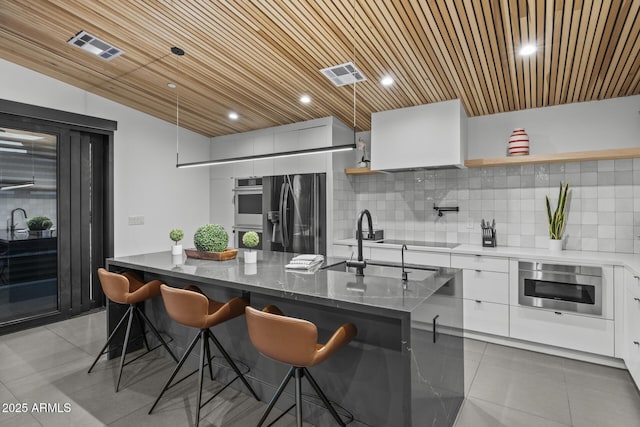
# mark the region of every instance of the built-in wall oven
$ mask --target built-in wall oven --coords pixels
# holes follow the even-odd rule
[[[603,315],[603,276],[601,267],[568,265],[561,265],[524,261],[519,261],[519,282],[518,303],[522,305],[599,316]]]
[[[235,185],[233,189],[234,199],[234,223],[235,227],[249,227],[258,228],[261,232],[263,224],[263,192],[262,177],[253,177],[249,178],[239,178],[235,180]]]

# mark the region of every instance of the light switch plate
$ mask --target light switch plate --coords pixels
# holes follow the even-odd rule
[[[143,225],[144,223],[144,216],[129,216],[128,219],[128,225]]]

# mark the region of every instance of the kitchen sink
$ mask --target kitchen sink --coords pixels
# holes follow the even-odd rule
[[[402,276],[402,269],[400,265],[394,264],[390,264],[379,262],[367,262],[367,266],[364,270],[364,276],[372,276],[389,278],[401,280]],[[433,275],[439,269],[427,267],[413,266],[405,266],[405,272],[407,272],[409,280],[416,281],[422,281]],[[357,269],[354,267],[347,267],[346,260],[338,263],[322,267],[321,270],[328,270],[344,272],[355,274]]]

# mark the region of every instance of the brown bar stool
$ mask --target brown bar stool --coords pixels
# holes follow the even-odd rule
[[[291,365],[290,369],[277,390],[257,426],[262,426],[270,412],[291,378],[295,376],[295,404],[290,407],[271,423],[270,426],[295,406],[297,426],[302,427],[301,386],[301,381],[303,377],[307,379],[326,407],[340,426],[346,425],[310,373],[307,368],[318,364],[330,357],[333,353],[346,344],[357,334],[357,328],[351,323],[346,323],[337,329],[325,345],[317,343],[317,327],[309,321],[284,316],[281,310],[270,304],[262,312],[248,306],[245,310],[249,335],[254,346],[265,356],[277,361]]]
[[[212,332],[209,328],[244,314],[244,309],[248,305],[248,301],[242,298],[236,297],[225,303],[221,303],[208,298],[200,289],[194,286],[188,286],[183,289],[173,288],[163,284],[160,288],[164,303],[169,316],[175,321],[186,326],[201,330],[192,341],[149,411],[151,413],[179,371],[198,341],[200,341],[200,354],[198,392],[195,425],[197,427],[199,423],[201,409],[238,378],[242,381],[254,397],[259,400],[257,395],[242,373]],[[209,345],[209,338],[214,343],[229,365],[237,375],[203,404],[201,405],[203,376],[205,363],[205,352],[211,381],[213,378],[211,362],[212,358]],[[183,380],[195,372],[193,372],[175,383],[174,385]]]
[[[98,275],[104,293],[111,301],[121,304],[128,304],[129,307],[108,338],[105,344],[87,372],[90,373],[111,342],[115,335],[126,319],[128,320],[124,341],[122,345],[118,376],[115,391],[118,392],[128,344],[133,320],[135,316],[140,327],[147,352],[128,362],[130,363],[162,345],[177,363],[177,358],[170,349],[155,327],[143,311],[138,308],[136,304],[159,295],[161,282],[157,279],[144,284],[134,273],[128,272],[121,274],[109,272],[103,268],[98,268]],[[145,322],[159,341],[160,345],[150,349],[145,333],[144,324]]]

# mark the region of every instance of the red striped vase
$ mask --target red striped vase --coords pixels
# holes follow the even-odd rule
[[[511,134],[509,140],[508,149],[509,156],[528,155],[529,153],[529,138],[524,129],[520,128],[516,128]]]

